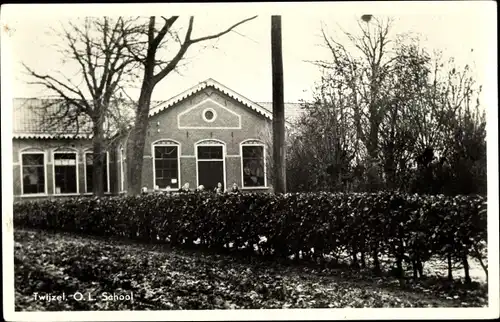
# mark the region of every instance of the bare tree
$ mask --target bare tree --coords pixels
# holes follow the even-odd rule
[[[303,123],[298,127],[300,135],[294,147],[291,163],[300,171],[310,167],[307,173],[313,180],[316,175],[318,183],[323,182],[318,170],[330,164],[348,168],[367,185],[362,190],[394,189],[427,193],[485,193],[485,166],[484,115],[479,108],[478,99],[481,89],[475,82],[468,64],[462,69],[455,65],[453,59],[444,63],[438,53],[430,54],[420,46],[419,38],[409,34],[402,34],[389,38],[390,20],[383,22],[374,18],[363,16],[358,36],[344,31],[345,41],[329,36],[323,27],[322,33],[325,46],[331,54],[331,60],[313,61],[324,73],[316,89],[313,104],[309,104],[309,110]],[[349,157],[344,160],[340,158],[345,151]],[[335,143],[344,142],[339,150]],[[335,183],[329,182],[328,189]],[[312,186],[319,184],[311,182]]]
[[[311,190],[327,190],[342,191],[350,188],[353,166],[356,153],[354,145],[356,133],[352,119],[352,109],[345,85],[341,79],[330,74],[324,74],[320,83],[316,88],[313,102],[303,104],[304,112],[296,125],[298,132],[291,136],[295,143],[290,146],[289,155],[289,171],[294,174],[290,176],[292,181],[300,182],[304,189]],[[307,166],[300,163],[307,162]],[[309,169],[307,173],[303,171]]]
[[[331,53],[333,60],[329,61],[315,61],[314,63],[323,68],[327,68],[338,74],[349,88],[349,96],[353,103],[354,127],[357,133],[356,151],[363,151],[362,146],[367,151],[367,167],[373,170],[378,169],[379,159],[379,130],[386,111],[387,101],[386,92],[390,85],[387,80],[394,58],[390,51],[391,40],[390,35],[391,19],[382,20],[365,14],[358,23],[360,34],[356,35],[343,30],[343,35],[347,37],[350,43],[358,52],[350,51],[338,40],[328,35],[323,27],[322,32],[324,44]],[[372,190],[376,190],[381,179],[378,170],[368,172],[368,185]],[[360,155],[356,156],[360,164]]]
[[[121,87],[120,83],[124,76],[133,72],[136,62],[128,56],[126,50],[127,38],[137,32],[135,25],[135,19],[125,19],[121,17],[115,20],[108,17],[98,18],[86,17],[82,23],[70,22],[63,26],[63,32],[58,34],[63,43],[59,51],[63,57],[63,63],[70,61],[76,66],[76,73],[59,71],[51,74],[41,74],[24,65],[30,77],[36,79],[28,83],[39,85],[53,93],[57,99],[48,104],[42,105],[42,113],[47,126],[54,126],[65,130],[71,128],[76,136],[81,133],[81,126],[87,126],[91,128],[93,150],[93,193],[100,196],[104,195],[104,163],[106,143],[106,139],[120,128],[124,118],[116,113],[121,109],[118,105],[121,101],[117,95]]]
[[[139,38],[128,44],[129,52],[133,59],[141,64],[143,68],[143,73],[141,89],[137,105],[134,127],[129,137],[127,144],[127,155],[128,193],[132,195],[140,194],[141,188],[142,173],[143,161],[143,154],[152,94],[156,85],[168,75],[177,68],[178,65],[184,57],[188,49],[194,44],[218,38],[230,32],[241,24],[256,18],[256,16],[239,21],[221,32],[197,38],[192,38],[192,34],[194,25],[194,17],[190,17],[188,26],[184,37],[180,37],[173,27],[179,17],[178,16],[166,17],[160,17],[163,21],[161,28],[156,29],[156,17],[153,16],[149,18],[142,35],[147,39]],[[169,38],[173,39],[179,43],[179,48],[171,60],[161,60],[157,56],[160,50],[168,42]]]
[[[428,103],[431,68],[431,58],[427,52],[418,46],[418,42],[412,41],[405,43],[406,37],[396,40],[396,45],[391,71],[387,77],[391,82],[392,86],[387,91],[388,98],[385,102],[385,112],[381,121],[379,132],[380,157],[385,177],[385,187],[391,190],[406,187],[410,180],[411,173],[415,158],[415,153],[418,149],[419,136],[433,136],[433,114]]]

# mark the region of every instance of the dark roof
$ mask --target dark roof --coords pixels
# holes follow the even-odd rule
[[[30,98],[16,98],[13,102],[13,138],[91,138],[92,134],[92,123],[86,115],[81,116],[78,123],[79,127],[78,132],[75,124],[68,126],[63,126],[60,124],[48,124],[46,115],[54,115],[60,106],[64,101],[60,99]],[[179,101],[193,94],[206,87],[211,86],[229,95],[242,103],[246,106],[265,116],[272,120],[272,102],[253,102],[212,79],[209,79],[166,101],[155,101],[151,102],[150,115],[151,116],[174,105]],[[288,123],[293,124],[302,113],[301,103],[285,103],[285,118]],[[129,115],[131,109],[129,103],[124,102],[129,108],[120,108],[120,113],[125,114],[129,120],[133,120],[133,115]]]
[[[64,101],[59,99],[20,98],[13,99],[13,134],[14,138],[80,138],[88,138],[92,131],[92,125],[89,118],[83,115],[78,118],[78,130],[76,124],[67,125],[57,124],[51,124],[50,119],[50,115],[55,115]]]
[[[302,105],[304,104],[300,103],[285,103],[284,105],[285,111],[285,118],[287,122],[294,124],[303,112]],[[256,103],[263,107],[271,113],[272,113],[273,107],[273,103],[271,102],[258,102]]]

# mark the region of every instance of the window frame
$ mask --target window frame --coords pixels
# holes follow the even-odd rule
[[[226,164],[226,145],[223,141],[215,139],[204,139],[197,141],[194,145],[195,150],[196,174],[196,187],[199,187],[200,183],[199,182],[199,169],[198,162],[202,162],[206,161],[210,162],[217,161],[222,162],[223,166],[223,183],[224,189],[227,189],[227,176],[226,171],[227,173]],[[216,146],[222,148],[222,159],[200,159],[198,155],[198,147],[206,147],[209,146]]]
[[[85,150],[83,153],[84,183],[84,194],[92,194],[92,191],[88,192],[87,181],[87,154],[93,154],[93,150]],[[109,158],[109,151],[106,151],[106,171],[107,191],[104,191],[104,193],[111,193],[109,165],[110,165]]]
[[[267,174],[266,150],[266,144],[260,140],[254,139],[250,139],[240,142],[240,162],[241,170],[240,168],[241,176],[241,189],[246,189],[250,190],[255,189],[268,189]],[[262,159],[263,157],[264,186],[245,186],[244,181],[244,158],[243,151],[244,147],[252,147],[254,146],[259,146],[263,148],[263,152]]]
[[[175,146],[177,149],[177,188],[172,188],[166,190],[170,191],[176,191],[182,187],[181,180],[181,164],[180,160],[181,154],[181,144],[177,141],[170,139],[161,139],[154,141],[151,145],[152,164],[153,178],[153,190],[157,186],[156,181],[156,165],[155,147],[160,147],[165,146],[170,147]],[[159,187],[159,189],[165,190],[167,189]]]
[[[204,121],[208,123],[212,123],[216,120],[217,116],[217,113],[214,108],[208,107],[202,111],[202,117]],[[208,112],[212,112],[213,117],[210,119],[206,118],[206,113]]]
[[[52,167],[53,195],[62,196],[68,196],[79,195],[79,168],[79,155],[77,151],[73,149],[58,149],[52,151]],[[75,154],[75,168],[76,192],[70,193],[57,193],[56,190],[56,174],[55,167],[56,169],[55,159],[55,155],[57,154]]]
[[[48,182],[47,167],[46,152],[39,150],[32,150],[32,148],[28,148],[20,151],[19,156],[20,174],[20,178],[21,196],[31,197],[42,196],[48,196]],[[43,159],[44,181],[44,193],[24,193],[24,180],[23,171],[24,167],[23,162],[23,154],[39,154],[43,155]]]
[[[124,154],[124,150],[123,146],[121,146],[119,147],[120,165],[120,188],[119,192],[123,192],[125,191],[124,186],[125,181],[124,178],[124,162],[126,159],[126,155]]]

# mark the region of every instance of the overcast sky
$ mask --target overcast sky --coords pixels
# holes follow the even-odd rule
[[[276,13],[283,14],[282,19],[285,101],[294,102],[311,97],[311,90],[319,75],[319,69],[303,60],[313,60],[327,57],[319,36],[321,23],[325,23],[332,32],[338,29],[337,25],[350,32],[357,32],[357,22],[362,14],[371,13],[379,17],[391,16],[395,19],[392,35],[404,32],[413,32],[420,35],[426,48],[442,50],[445,57],[455,57],[458,64],[474,64],[478,82],[486,85],[487,89],[492,70],[496,70],[496,4],[492,2],[454,2],[398,3],[394,2],[378,3],[333,3],[254,4],[174,4],[132,6],[128,5],[110,5],[100,6],[80,5],[76,8],[60,5],[51,6],[45,5],[38,6],[30,5],[8,12],[8,16],[1,16],[9,25],[9,50],[12,56],[13,97],[35,97],[45,93],[39,88],[25,84],[26,77],[22,75],[20,63],[23,62],[42,73],[60,69],[60,63],[52,45],[58,41],[49,30],[62,22],[84,15],[109,14],[137,15],[164,14],[195,15],[194,37],[219,31],[244,18],[258,13],[258,18],[245,24],[216,42],[216,48],[204,48],[198,44],[188,50],[189,64],[180,70],[181,75],[171,74],[156,87],[153,99],[167,99],[205,79],[212,78],[254,101],[272,101],[272,91],[270,33],[270,14]],[[179,26],[185,26],[188,20],[179,20]],[[132,90],[131,95],[136,96],[138,92]]]

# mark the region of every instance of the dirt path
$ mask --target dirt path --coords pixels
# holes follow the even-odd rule
[[[16,310],[87,310],[154,309],[158,310],[173,309],[228,309],[251,308],[312,308],[379,307],[438,307],[481,306],[485,303],[484,294],[444,292],[436,292],[430,287],[427,292],[417,289],[402,290],[393,285],[395,280],[390,278],[371,278],[346,270],[323,270],[265,262],[246,263],[228,256],[185,251],[110,240],[26,230],[17,230],[15,234],[15,244]],[[92,293],[97,300],[90,302],[67,301],[63,302],[40,302],[33,299],[33,292],[59,293],[72,292]],[[98,300],[104,291],[119,294],[134,294],[134,301],[113,302]]]

